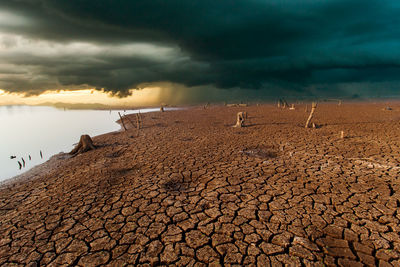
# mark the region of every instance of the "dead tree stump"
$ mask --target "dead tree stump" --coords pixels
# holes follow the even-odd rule
[[[68,154],[75,155],[80,154],[86,152],[90,150],[94,150],[96,148],[90,136],[88,135],[81,135],[79,143],[75,146],[75,148]]]
[[[311,111],[306,123],[305,128],[309,128],[310,124],[311,121],[314,113],[317,106],[316,102],[312,102],[312,106]]]
[[[247,117],[247,113],[245,112],[238,112],[237,115],[237,121],[235,126],[233,127],[244,127],[245,120]]]

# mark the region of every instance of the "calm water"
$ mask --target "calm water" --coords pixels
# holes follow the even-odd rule
[[[78,141],[82,134],[89,134],[91,137],[105,133],[119,130],[120,126],[116,122],[119,118],[117,110],[110,111],[92,110],[64,110],[51,107],[33,106],[0,106],[0,181],[7,179],[22,173],[39,164],[47,160],[52,156],[60,152],[69,152]],[[141,113],[159,111],[159,107],[152,109],[144,109],[140,110]],[[22,162],[22,157],[25,161],[25,168],[19,169],[18,161]],[[120,111],[123,114],[137,113],[139,110],[126,110],[126,112]],[[10,159],[10,156],[16,156],[16,159]],[[40,151],[42,151],[43,158],[40,157]],[[28,159],[30,154],[31,160]]]

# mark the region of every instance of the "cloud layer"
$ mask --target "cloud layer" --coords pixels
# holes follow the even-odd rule
[[[47,89],[71,89],[91,87],[100,88],[124,95],[131,88],[135,88],[144,83],[169,82],[191,87],[205,86],[228,89],[258,89],[278,94],[283,91],[310,94],[342,95],[365,88],[366,94],[379,91],[382,85],[384,92],[397,93],[400,74],[400,16],[400,5],[397,1],[381,0],[329,0],[325,1],[305,0],[239,0],[235,1],[135,0],[0,0],[0,88],[13,92],[39,93]]]

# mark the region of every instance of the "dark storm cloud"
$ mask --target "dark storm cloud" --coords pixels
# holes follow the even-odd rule
[[[12,91],[38,90],[86,86],[106,89],[122,93],[143,83],[165,81],[182,84],[189,87],[207,85],[222,88],[233,88],[275,90],[287,89],[299,92],[311,91],[320,86],[322,91],[348,88],[342,84],[370,86],[376,88],[376,84],[390,83],[394,89],[400,77],[400,24],[400,6],[395,1],[383,0],[329,0],[325,1],[303,0],[242,0],[238,1],[134,0],[0,0],[0,15],[9,17],[0,21],[0,32],[4,35],[0,45],[0,60],[8,66],[0,66],[0,88]],[[135,44],[143,44],[142,53],[135,53]],[[29,49],[29,42],[34,43],[35,49]]]

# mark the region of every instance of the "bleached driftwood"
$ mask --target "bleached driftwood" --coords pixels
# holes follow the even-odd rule
[[[317,106],[317,103],[316,102],[312,102],[312,104],[311,111],[306,123],[305,128],[309,128],[311,120],[312,120],[312,118]]]
[[[249,105],[246,103],[240,103],[236,104],[234,103],[228,104],[230,103],[225,103],[225,106],[230,107],[246,107]],[[209,106],[209,104],[206,105]]]
[[[86,152],[90,150],[94,150],[96,148],[90,136],[88,135],[81,135],[79,143],[75,146],[75,148],[68,154],[74,155]]]

